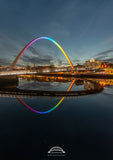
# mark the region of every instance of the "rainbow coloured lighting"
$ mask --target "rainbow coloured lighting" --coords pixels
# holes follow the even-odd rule
[[[73,71],[74,69],[74,67],[72,63],[66,53],[58,43],[54,40],[48,37],[41,37],[37,38],[33,40],[24,47],[23,49],[18,55],[12,64],[9,70],[12,70],[13,68],[16,64],[25,51],[35,42],[41,39],[46,39],[54,43],[61,51],[64,55],[68,61]],[[65,98],[66,97],[62,97],[58,103],[53,107],[49,110],[42,112],[35,110],[24,102],[20,97],[17,97],[18,100],[25,106],[32,111],[36,113],[43,114],[49,113],[58,107],[62,102]],[[68,89],[67,92],[69,92],[70,91],[72,87],[75,82],[75,78],[72,83]]]
[[[39,37],[35,39],[28,43],[18,55],[12,64],[9,70],[12,70],[20,58],[27,49],[35,42],[41,39],[45,39],[50,41],[54,43],[61,51],[65,56],[69,63],[72,69],[74,70],[74,67],[72,63],[66,53],[60,45],[54,40],[48,37]]]

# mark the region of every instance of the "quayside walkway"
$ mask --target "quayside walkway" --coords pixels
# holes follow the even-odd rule
[[[0,89],[0,96],[5,95],[20,96],[18,95],[27,96],[48,96],[50,97],[55,96],[59,97],[64,96],[83,96],[93,94],[99,93],[99,92],[103,91],[104,88],[102,87],[97,88],[99,89],[90,90],[74,91],[68,91],[70,92],[64,91],[50,91],[34,90],[25,90],[16,88],[6,89],[7,88]]]

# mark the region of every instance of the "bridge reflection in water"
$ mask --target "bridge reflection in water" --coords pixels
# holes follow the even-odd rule
[[[80,96],[92,94],[98,93],[102,91],[104,89],[105,81],[89,79],[77,79],[61,77],[45,76],[38,76],[34,75],[32,76],[26,75],[22,75],[24,76],[19,76],[19,78],[22,78],[26,80],[27,81],[50,82],[61,82],[65,83],[72,82],[71,87],[71,89],[73,85],[78,85],[76,86],[83,85],[84,85],[84,90],[76,91],[70,91],[70,88],[69,91],[51,91],[43,90],[45,91],[40,90],[36,90],[22,89],[18,88],[20,82],[16,81],[15,82],[8,84],[0,85],[0,96],[4,95],[15,96],[31,97],[34,96],[59,96],[57,97],[64,96]]]
[[[49,82],[57,82],[61,83],[62,82],[66,84],[66,83],[71,82],[71,84],[67,91],[54,91],[40,90],[36,90],[22,89],[18,88],[19,83],[18,82],[18,81],[13,82],[13,84],[8,85],[0,86],[0,96],[3,96],[16,97],[21,103],[32,111],[38,113],[43,114],[48,113],[52,111],[60,105],[63,100],[67,97],[74,96],[72,97],[78,96],[76,97],[89,95],[94,94],[96,94],[102,91],[103,91],[105,83],[104,81],[103,85],[101,80],[85,79],[76,79],[71,77],[71,78],[62,77],[44,76],[31,75],[33,76],[26,75],[22,75],[24,76],[20,76],[18,77],[27,80],[25,81]],[[39,96],[56,97],[62,97],[56,105],[50,109],[46,111],[42,112],[32,109],[34,108],[29,106],[19,97],[27,98],[34,97]],[[84,85],[84,89],[83,90],[71,91],[70,91],[73,86],[74,85],[78,86],[80,85]]]

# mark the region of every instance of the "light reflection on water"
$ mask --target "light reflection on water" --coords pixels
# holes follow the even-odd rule
[[[113,86],[105,86],[104,91],[97,94],[79,97],[70,97],[66,98],[56,110],[46,115],[40,115],[30,111],[21,104],[16,98],[2,97],[0,99],[0,118],[1,124],[0,129],[1,143],[0,152],[3,157],[5,152],[5,158],[6,160],[8,155],[15,155],[15,157],[22,157],[35,159],[36,156],[38,160],[39,159],[48,159],[46,152],[53,146],[61,146],[65,150],[67,155],[64,159],[69,159],[73,160],[78,158],[82,160],[85,159],[104,159],[108,160],[113,158],[113,96]],[[29,81],[29,82],[22,80],[20,83],[19,88],[29,89],[56,90],[61,90],[65,91],[67,89],[71,82],[64,83],[56,82],[37,82]],[[28,104],[33,106],[37,106],[36,109],[40,110],[44,110],[48,109],[59,101],[60,97],[33,97],[31,98],[23,98]],[[75,84],[72,89],[75,90],[84,89],[84,85],[76,86]]]
[[[107,96],[113,96],[113,86],[112,86],[108,85],[110,86],[105,86],[104,89],[103,94]]]
[[[71,84],[73,82],[64,82],[66,83],[62,82],[42,82],[36,81],[30,80],[32,81],[27,81],[23,79],[22,78],[19,82],[19,84],[18,88],[23,89],[40,90],[55,91],[66,91]],[[72,87],[71,91],[78,90],[82,90],[84,89],[84,85],[81,85],[77,86],[76,84]]]

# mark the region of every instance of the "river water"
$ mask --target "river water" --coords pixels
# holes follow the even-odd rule
[[[0,160],[6,160],[10,158],[20,159],[45,160],[52,159],[81,160],[85,159],[96,160],[98,159],[109,160],[113,159],[113,85],[106,85],[103,91],[97,94],[65,98],[61,104],[57,108],[51,112],[47,114],[38,114],[32,111],[27,108],[14,97],[0,97],[0,148]],[[65,82],[54,82],[28,81],[21,79],[20,80],[18,88],[22,89],[37,90],[48,90],[65,91],[70,87],[71,82],[63,83]],[[21,98],[25,103],[32,107],[36,110],[41,111],[49,110],[50,109],[57,104],[62,97],[42,97],[40,96],[38,97]],[[48,155],[48,151],[55,146],[59,146],[65,151],[64,155]],[[74,84],[71,90],[84,90],[84,85],[78,85]]]

